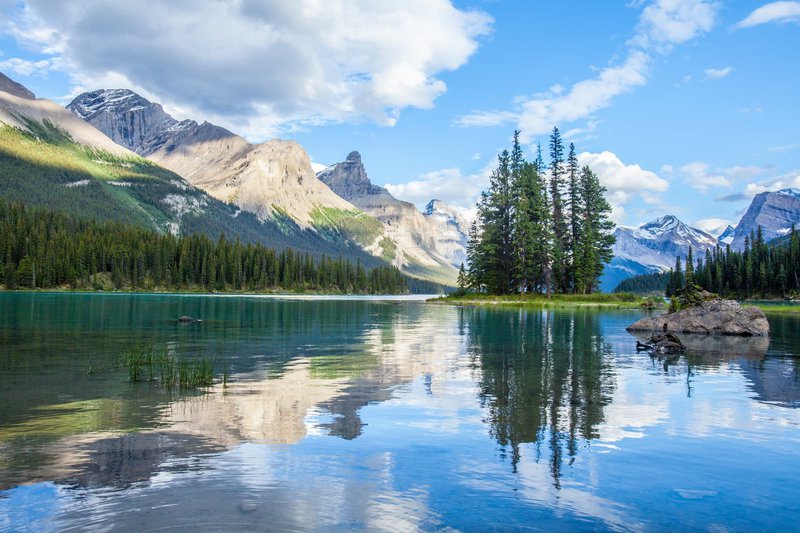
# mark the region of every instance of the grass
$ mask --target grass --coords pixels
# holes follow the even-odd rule
[[[427,300],[432,303],[479,305],[515,305],[547,307],[602,307],[633,308],[642,307],[653,308],[659,303],[652,299],[643,297],[628,293],[597,293],[585,295],[571,294],[564,294],[552,295],[549,299],[543,295],[496,295],[481,293],[455,293],[443,297]]]
[[[123,353],[120,364],[128,370],[128,380],[133,383],[147,382],[156,382],[168,389],[188,390],[212,386],[214,382],[214,373],[215,361],[204,357],[200,359],[178,359],[163,346],[141,347],[129,350]],[[223,384],[227,385],[229,378],[226,367],[226,373],[223,377]]]
[[[335,239],[339,236],[343,236],[348,240],[363,246],[370,246],[383,232],[383,225],[376,219],[359,210],[346,210],[335,208],[318,206],[311,213],[311,223],[323,236]]]
[[[787,313],[791,314],[793,313],[797,314],[800,313],[800,305],[777,304],[775,305],[769,304],[763,305],[757,304],[749,303],[744,306],[749,307],[756,307],[760,309],[766,313]]]

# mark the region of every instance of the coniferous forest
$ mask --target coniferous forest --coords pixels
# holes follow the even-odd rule
[[[757,231],[746,237],[743,251],[734,251],[728,246],[705,250],[704,254],[696,259],[691,248],[685,262],[677,257],[675,267],[666,272],[636,276],[621,282],[614,291],[642,293],[658,291],[670,297],[684,290],[690,282],[699,288],[726,297],[739,299],[756,298],[777,298],[800,293],[800,236],[793,226],[789,234],[769,243],[765,242],[760,226]]]
[[[556,126],[549,138],[550,165],[545,167],[540,145],[534,162],[525,160],[519,139],[520,131],[515,132],[511,152],[504,150],[498,157],[498,166],[491,176],[489,189],[483,192],[478,205],[478,221],[472,226],[467,250],[468,268],[460,277],[460,287],[497,294],[521,293],[540,294],[589,294],[596,290],[605,263],[611,260],[614,224],[610,219],[611,208],[605,197],[606,189],[600,183],[597,175],[587,166],[579,167],[574,145],[570,143],[566,157],[563,141]]]
[[[215,241],[204,235],[174,236],[118,222],[80,219],[67,214],[29,207],[0,200],[0,280],[5,288],[54,288],[124,290],[218,290],[269,291],[282,290],[369,293],[403,293],[408,291],[408,279],[395,268],[387,265],[368,269],[341,258],[322,257],[315,261],[309,254],[300,254],[288,249],[279,252],[259,244],[244,244],[221,237]]]

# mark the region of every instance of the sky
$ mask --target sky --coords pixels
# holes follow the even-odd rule
[[[421,207],[435,197],[470,213],[496,164],[497,153],[509,145],[515,129],[520,130],[527,156],[532,158],[539,142],[547,153],[548,134],[555,125],[607,187],[616,223],[635,226],[667,213],[714,234],[739,220],[755,193],[800,185],[800,67],[800,1],[729,0],[529,1],[371,0],[221,0],[200,3],[188,0],[112,1],[0,0],[0,70],[41,96],[65,104],[82,91],[127,87],[160,104],[178,119],[208,120],[257,142],[276,137],[300,141],[318,166],[343,161],[350,151],[359,150],[371,180]]]

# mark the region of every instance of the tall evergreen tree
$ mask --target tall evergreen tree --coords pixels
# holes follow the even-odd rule
[[[567,283],[572,291],[576,291],[575,277],[576,259],[574,255],[574,251],[578,246],[581,221],[584,217],[580,200],[579,168],[574,143],[570,143],[566,167],[568,179],[569,215],[569,239],[568,247],[573,253],[570,259],[569,270],[567,276]]]
[[[581,172],[580,179],[580,193],[578,197],[578,203],[582,217],[578,233],[578,241],[574,254],[576,258],[575,267],[575,284],[577,292],[584,294],[593,292],[596,288],[604,267],[613,257],[612,247],[615,241],[613,233],[615,225],[610,219],[611,207],[605,197],[606,188],[601,185],[597,176],[589,167],[584,167]]]
[[[563,194],[564,186],[564,168],[563,143],[558,128],[555,126],[550,137],[550,201],[552,209],[552,226],[554,238],[553,247],[553,281],[559,293],[567,290],[569,267],[569,255],[568,226],[564,206]]]

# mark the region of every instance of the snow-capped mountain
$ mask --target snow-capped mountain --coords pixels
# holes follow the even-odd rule
[[[613,232],[617,240],[613,248],[614,257],[604,270],[601,280],[601,288],[605,291],[612,291],[619,282],[635,275],[666,270],[674,266],[677,257],[685,258],[691,245],[696,257],[707,249],[715,247],[718,241],[709,234],[687,225],[672,215],[666,215],[637,227],[639,228],[619,227]]]
[[[455,208],[437,199],[432,199],[426,207],[422,214],[435,225],[438,237],[437,248],[441,253],[450,259],[451,263],[455,266],[467,263],[466,250],[469,228],[469,224],[466,218]]]
[[[788,188],[772,192],[766,192],[756,195],[737,226],[731,244],[732,249],[744,249],[744,239],[761,226],[765,241],[769,241],[787,234],[790,230],[793,224],[800,224],[800,189]]]
[[[717,239],[720,245],[727,245],[732,243],[734,238],[735,228],[729,224],[724,231],[719,236]]]

